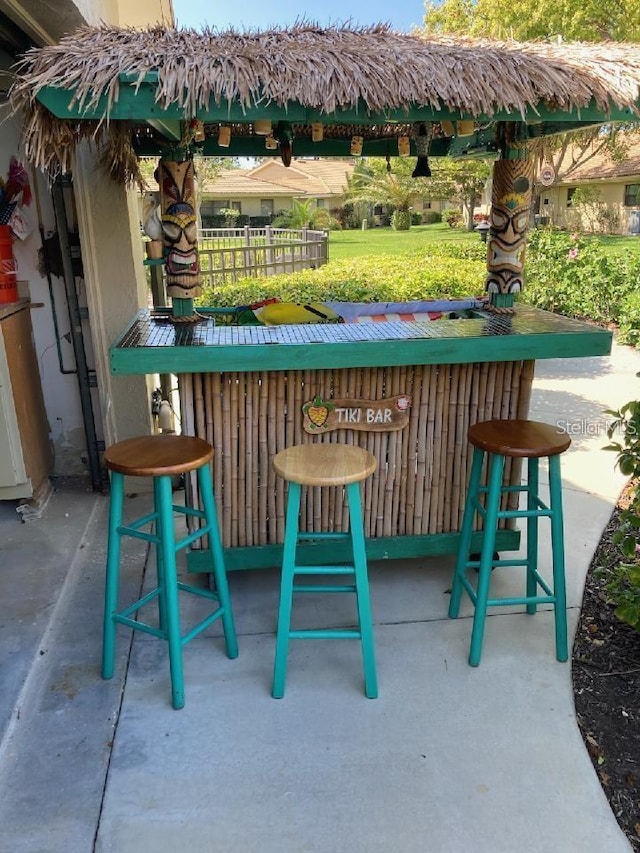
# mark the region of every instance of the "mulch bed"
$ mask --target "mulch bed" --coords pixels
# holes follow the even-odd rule
[[[628,503],[628,489],[621,496],[594,555],[587,576],[582,607],[573,649],[572,674],[577,721],[590,757],[613,812],[621,828],[625,833],[634,851],[640,852],[640,633],[616,618],[613,606],[607,603],[605,591],[605,577],[598,577],[595,569],[611,567],[622,559],[619,549],[610,541],[616,530],[619,510]]]

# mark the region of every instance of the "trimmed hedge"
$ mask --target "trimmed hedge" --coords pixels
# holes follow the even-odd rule
[[[403,301],[426,299],[467,297],[484,289],[485,267],[483,260],[467,257],[463,249],[470,248],[456,245],[452,247],[456,257],[447,256],[443,247],[436,253],[431,250],[394,256],[348,259],[332,262],[317,269],[262,278],[245,278],[237,282],[204,289],[197,303],[204,306],[225,307],[250,304],[275,295],[284,301],[298,302],[332,300],[358,302]]]

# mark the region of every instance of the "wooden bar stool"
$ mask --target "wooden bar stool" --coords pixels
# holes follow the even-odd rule
[[[471,425],[467,436],[474,448],[471,472],[449,605],[449,618],[458,617],[462,589],[466,590],[475,607],[469,661],[470,666],[478,666],[480,661],[487,607],[499,605],[526,605],[527,614],[534,614],[538,604],[549,603],[554,605],[556,656],[561,663],[568,659],[561,477],[559,456],[570,447],[571,441],[565,431],[549,425],[525,420],[492,420]],[[494,553],[496,533],[499,519],[527,518],[527,559],[500,560]],[[526,596],[490,600],[489,593],[492,569],[499,566],[526,566]],[[538,573],[538,521],[539,517],[549,517],[551,528],[553,587]],[[505,457],[527,459],[527,485],[502,486]],[[470,545],[476,511],[484,520],[480,561],[470,559]],[[541,500],[539,492],[539,458],[549,458],[549,507]],[[501,495],[512,492],[527,492],[526,509],[500,509]],[[488,486],[481,487],[481,478],[485,455],[488,461]],[[466,574],[469,568],[478,569],[475,590]]]
[[[377,681],[360,490],[360,483],[375,471],[377,464],[375,457],[370,452],[355,446],[326,443],[293,446],[278,453],[273,460],[275,471],[288,482],[284,545],[272,696],[281,699],[284,694],[289,639],[361,639],[364,667],[365,693],[368,698],[377,698]],[[342,593],[356,593],[359,630],[322,629],[312,630],[290,630],[293,592]],[[349,532],[299,532],[300,499],[302,486],[345,487],[349,516]],[[296,549],[299,542],[314,540],[349,541],[354,562],[344,565],[301,565],[296,563]],[[335,575],[352,576],[354,583],[327,585],[295,584],[295,578],[300,575]]]
[[[214,451],[206,441],[194,437],[179,435],[154,435],[133,438],[116,443],[105,451],[104,462],[110,473],[111,484],[103,636],[102,674],[105,679],[112,678],[114,670],[116,624],[122,624],[166,640],[168,644],[173,707],[178,710],[184,706],[182,647],[218,618],[222,619],[227,655],[231,658],[237,657],[238,651],[214,498],[210,467]],[[120,546],[122,535],[149,541],[156,546],[157,587],[125,609],[118,611]],[[197,588],[177,580],[176,553],[207,533],[210,538],[216,592]],[[122,525],[125,476],[153,477],[154,508],[153,512]],[[184,636],[180,634],[179,590],[217,601],[218,607]],[[173,504],[171,477],[195,470],[203,509]],[[176,542],[173,516],[175,512],[205,520],[205,524]],[[139,609],[157,597],[159,611],[158,628],[132,618]],[[140,529],[153,524],[152,533]]]

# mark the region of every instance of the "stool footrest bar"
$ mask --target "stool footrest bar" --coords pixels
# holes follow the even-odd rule
[[[172,505],[173,512],[193,517],[204,519],[207,517],[203,510],[201,510],[191,507],[180,505]]]
[[[317,565],[296,565],[294,569],[294,574],[309,575],[329,575],[334,574],[338,575],[349,574],[353,574],[355,570],[353,566],[345,565]]]
[[[128,616],[141,608],[159,595],[160,590],[159,588],[155,588],[144,596],[121,611],[120,610],[118,615]]]
[[[136,527],[126,526],[118,526],[117,531],[118,535],[124,535],[146,541],[150,542],[156,545],[160,545],[160,540],[157,535],[138,530]]]
[[[302,585],[294,584],[293,589],[294,592],[307,593],[340,593],[344,592],[355,593],[357,589],[355,585]]]
[[[317,630],[309,629],[311,630],[302,630],[290,631],[288,635],[290,639],[361,639],[361,635],[360,631],[348,630],[319,629]]]
[[[116,622],[132,629],[141,631],[152,635],[161,639],[167,639],[166,631],[153,627],[143,622],[134,620],[121,614],[114,614],[112,618]]]
[[[133,529],[138,529],[154,521],[158,518],[158,514],[155,510],[146,515],[136,519],[131,520],[126,526],[126,528]]]
[[[215,611],[207,616],[186,634],[181,639],[181,644],[184,646],[204,630],[215,621],[224,615],[225,610],[222,606]]]

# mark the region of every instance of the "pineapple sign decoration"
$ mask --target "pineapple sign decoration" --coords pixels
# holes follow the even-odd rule
[[[404,394],[390,398],[376,401],[364,400],[336,399],[326,401],[319,395],[302,405],[303,427],[306,432],[312,434],[320,434],[338,429],[349,429],[371,431],[389,431],[402,429],[409,422],[409,410],[411,406],[411,397]]]

